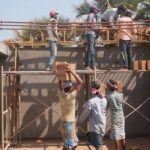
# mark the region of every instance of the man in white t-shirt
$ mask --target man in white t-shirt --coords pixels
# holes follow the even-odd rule
[[[56,58],[57,54],[57,44],[58,40],[57,25],[57,17],[58,13],[57,12],[53,10],[53,12],[52,10],[49,14],[51,18],[50,21],[50,22],[47,27],[48,38],[49,40],[50,52],[50,56],[48,60],[48,63],[46,69],[48,71],[50,71],[52,67],[52,65]]]

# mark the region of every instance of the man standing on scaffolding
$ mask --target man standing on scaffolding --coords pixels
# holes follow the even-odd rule
[[[51,71],[53,62],[55,61],[57,54],[57,44],[58,40],[57,25],[57,17],[58,13],[54,10],[49,13],[49,14],[51,18],[50,23],[51,24],[48,24],[47,30],[48,34],[50,49],[50,56],[48,60],[48,63],[46,69],[47,71]]]
[[[88,15],[86,23],[87,21],[87,25],[85,34],[87,42],[87,49],[85,59],[85,69],[89,70],[92,69],[94,70],[95,68],[95,47],[96,31],[96,15],[99,11],[99,9],[95,6],[91,6],[90,9],[90,13]]]
[[[131,20],[132,13],[129,9],[128,11],[126,11],[125,15],[124,15],[119,19],[118,20],[117,26],[118,28],[119,47],[120,48],[123,61],[124,65],[122,69],[123,70],[131,70],[132,68],[132,40],[134,39],[133,34],[135,34],[137,31],[136,27],[132,19]]]

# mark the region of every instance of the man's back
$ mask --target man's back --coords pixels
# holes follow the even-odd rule
[[[73,92],[67,93],[62,92],[64,91],[59,91],[59,99],[61,111],[61,118],[59,118],[63,121],[71,122],[75,122],[75,106],[77,91],[75,90],[71,91]]]
[[[88,117],[89,121],[89,132],[94,132],[98,134],[104,135],[105,128],[106,122],[106,114],[107,100],[104,98],[98,97],[100,96],[96,96],[94,97],[89,100],[88,100],[82,113],[79,119],[79,121],[80,123],[87,119]]]
[[[133,33],[137,31],[134,30],[136,29],[135,25],[133,21],[130,17],[124,17],[126,16],[119,18],[118,21],[117,26],[118,24],[118,33],[119,39],[126,40],[132,40],[133,36]]]
[[[104,20],[107,22],[113,22],[114,21],[114,17],[118,14],[116,14],[117,10],[117,8],[112,8],[108,9],[103,13],[101,17],[103,21]]]
[[[90,106],[91,104],[92,109],[91,113],[89,117],[89,128],[93,129],[92,128],[94,127],[97,131],[98,134],[100,130],[100,133],[104,134],[105,130],[106,116],[106,112],[107,102],[105,98],[101,98],[98,96],[95,97],[89,100]]]
[[[124,122],[124,118],[123,107],[123,94],[115,91],[111,92],[110,92],[107,97],[108,99],[108,104],[111,111],[112,123],[117,123],[122,122],[120,123]]]

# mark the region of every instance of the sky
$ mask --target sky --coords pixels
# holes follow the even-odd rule
[[[72,20],[75,18],[76,14],[74,9],[74,5],[78,5],[84,1],[82,0],[1,0],[0,5],[0,21],[30,21],[35,19],[35,18],[39,19],[44,17],[48,17],[51,10],[56,10],[58,11],[60,16],[63,16],[71,19]],[[7,39],[13,38],[14,34],[12,31],[1,30],[0,28],[0,41]]]

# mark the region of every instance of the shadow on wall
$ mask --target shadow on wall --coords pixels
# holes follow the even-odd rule
[[[57,79],[55,75],[22,75],[21,78],[22,97],[21,100],[21,128],[25,127],[29,122],[33,120],[39,115],[46,110],[45,106],[35,100],[35,98],[39,100],[46,105],[51,106],[58,101],[57,92],[58,87],[57,83]],[[122,81],[124,86],[124,93],[126,101],[135,107],[139,106],[145,99],[149,97],[150,82],[149,77],[149,72],[145,73],[137,73],[129,72],[123,73],[113,73],[97,74],[97,79],[105,84],[108,79],[113,79]],[[30,138],[34,138],[39,137],[39,138],[60,137],[60,134],[58,130],[59,126],[59,119],[56,113],[49,111],[39,118],[32,124],[22,132],[22,137]],[[49,53],[48,49],[21,49],[20,52],[21,66],[21,70],[44,70],[48,59]],[[115,69],[119,68],[121,63],[120,54],[116,46],[109,49],[103,48],[97,48],[97,55],[96,59],[99,69]],[[82,69],[84,65],[84,48],[70,48],[66,49],[62,48],[64,49],[59,49],[58,54],[56,61],[65,61],[75,63],[77,64],[77,69]],[[126,125],[127,133],[150,133],[150,128],[148,122],[144,120],[136,113],[135,113],[126,119]],[[135,48],[133,52],[134,59],[145,59],[150,58],[149,50],[145,48],[146,49]],[[85,98],[85,94],[83,89],[78,98],[79,114],[82,110],[82,106],[84,102]],[[148,105],[145,104],[139,111],[146,115],[150,116],[149,111]],[[132,109],[125,105],[124,104],[125,115],[131,112]],[[7,65],[13,67],[12,59],[13,60],[12,54],[9,59],[9,63]],[[110,124],[110,113],[107,114],[108,120],[108,124],[107,126],[109,130]],[[55,110],[59,112],[59,105],[56,105]],[[140,127],[142,121],[142,127]],[[134,121],[137,125],[135,126]]]
[[[49,50],[48,48],[42,49],[44,48],[36,49],[29,49],[25,48],[27,49],[20,49],[19,52],[21,66],[21,70],[28,70],[32,71],[41,70],[45,70],[45,68],[47,64],[49,55],[50,55]],[[123,66],[123,64],[120,51],[118,47],[110,47],[108,48],[102,47],[100,48],[96,48],[96,60],[97,68],[106,70],[107,69],[113,69],[113,70],[122,68]],[[83,47],[78,47],[76,48],[58,48],[58,56],[56,57],[56,61],[66,61],[70,63],[76,63],[77,67],[77,69],[82,69],[84,68],[85,52],[85,48]],[[134,47],[133,50],[133,60],[140,60],[144,59],[146,60],[150,59],[149,48],[150,47]],[[14,49],[12,53],[6,62],[8,63],[4,65],[6,65],[7,67],[8,70],[8,66],[12,68],[14,64],[12,63],[13,61]]]

